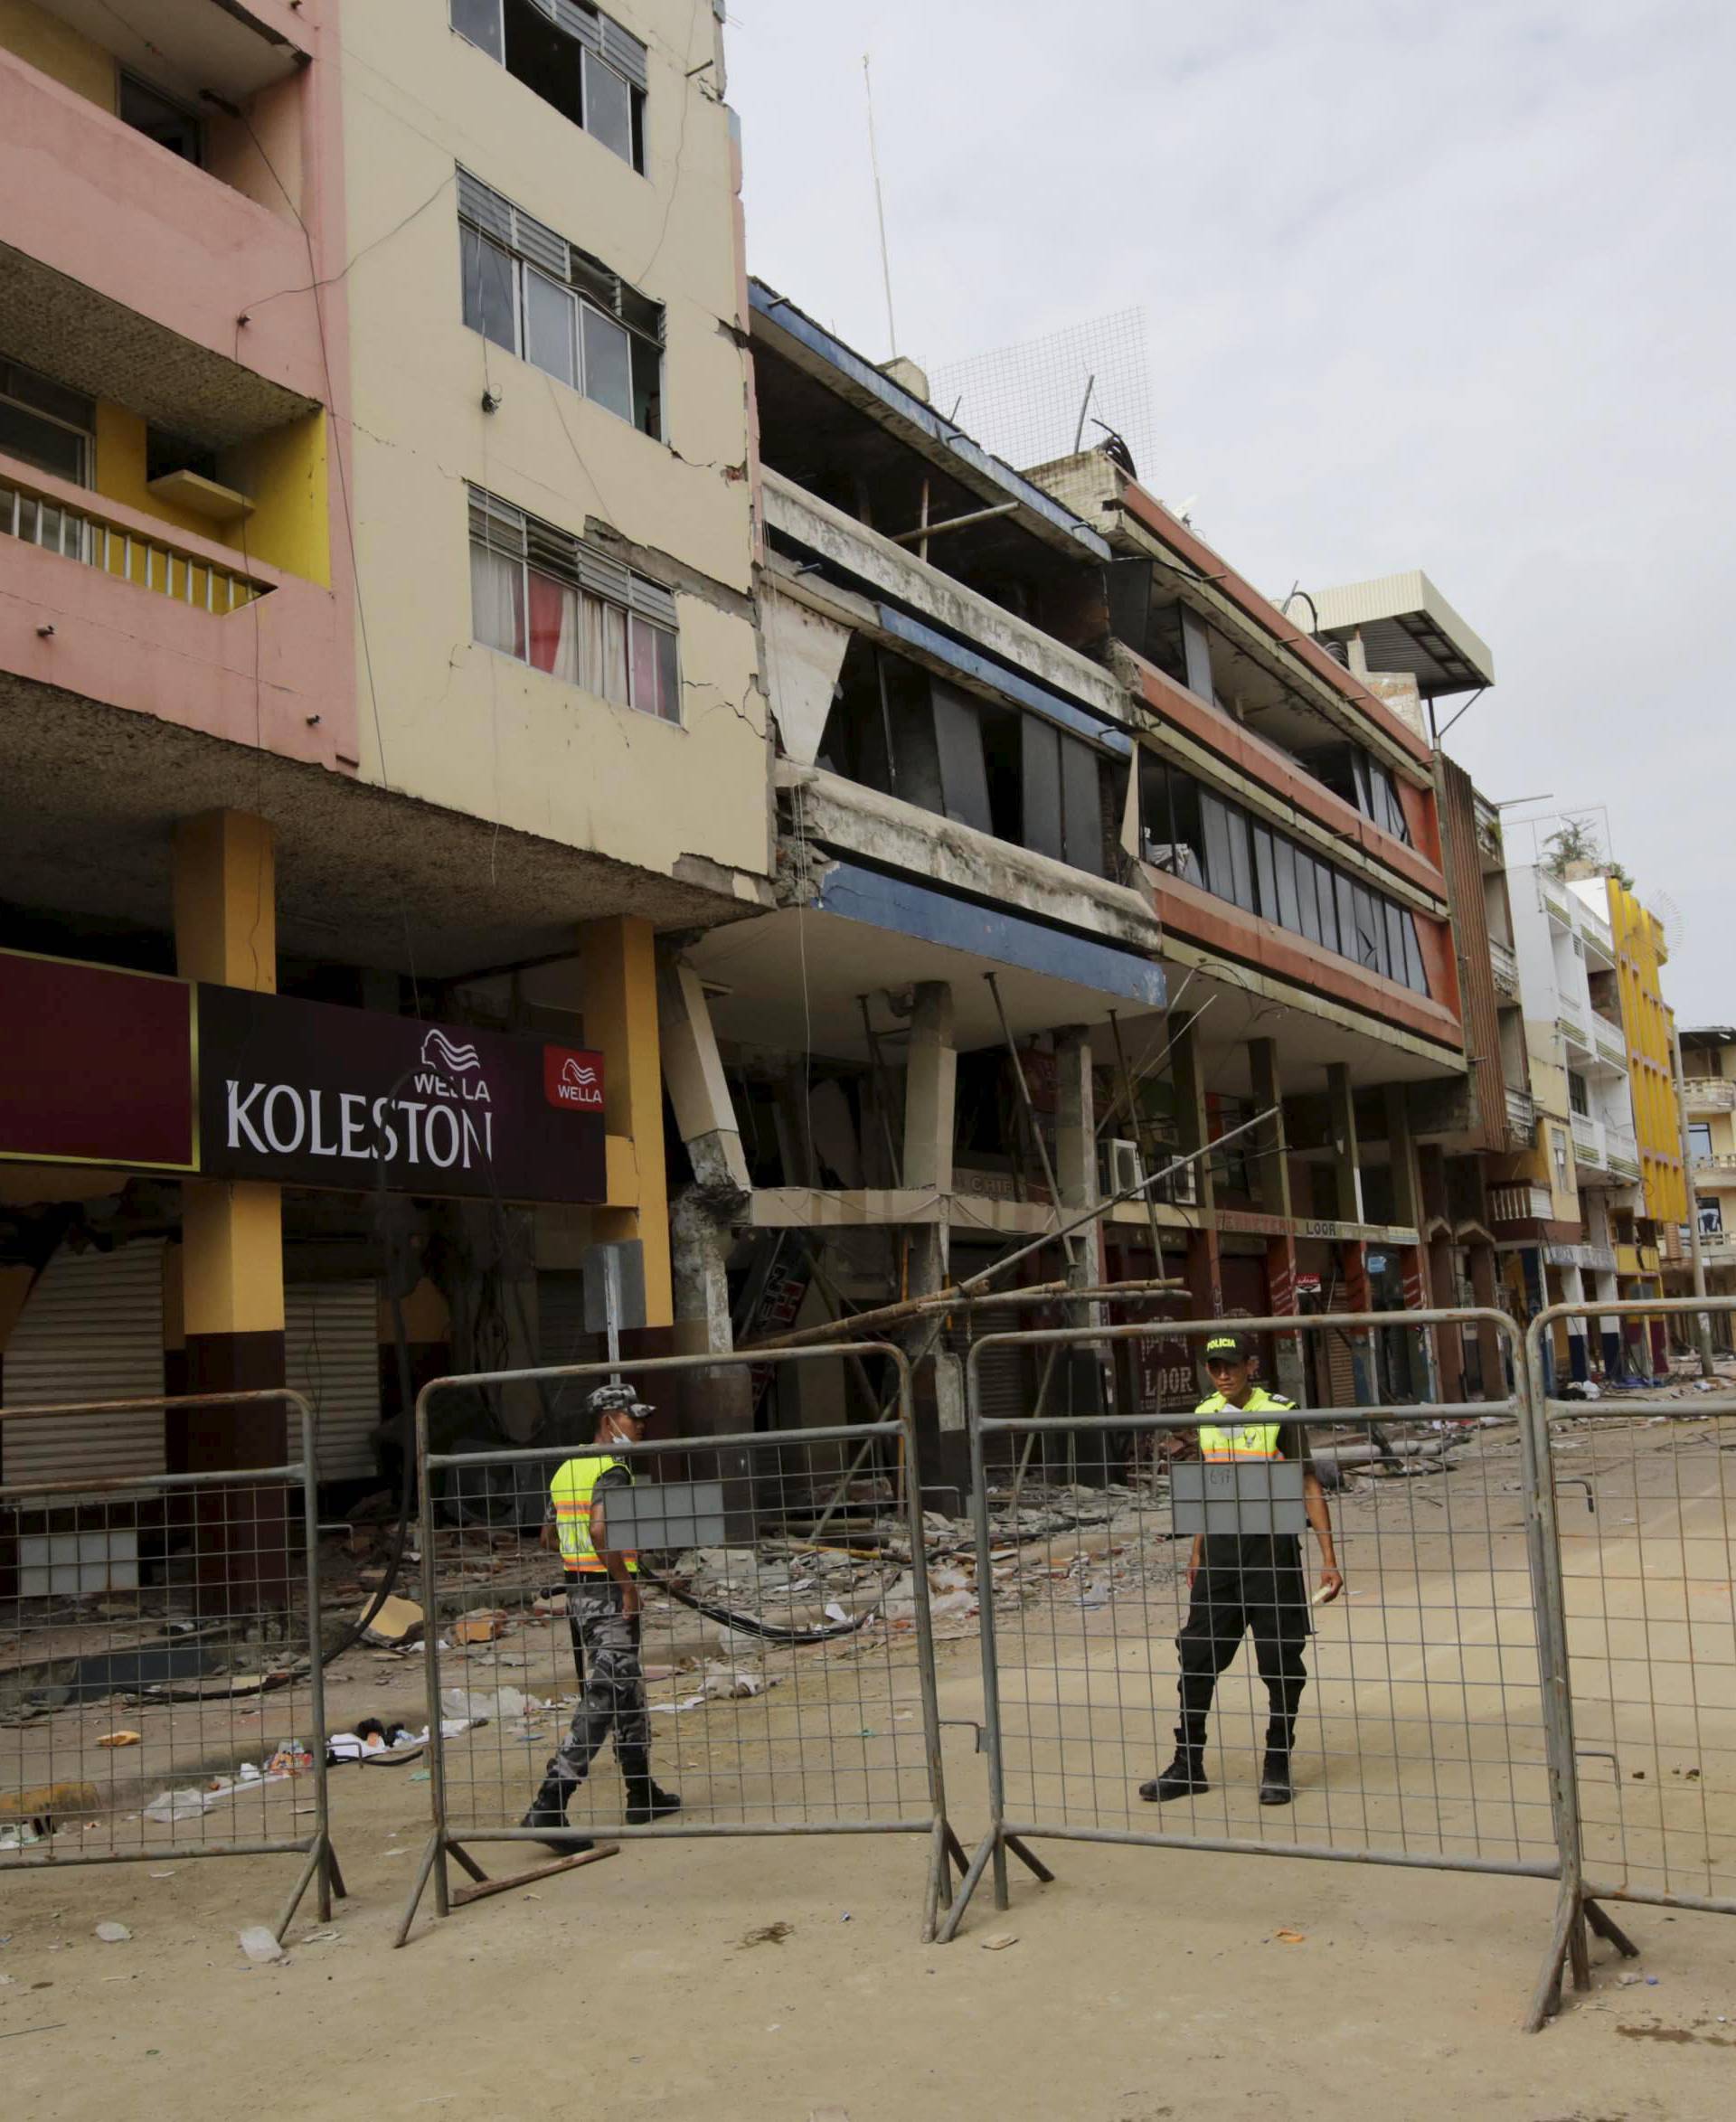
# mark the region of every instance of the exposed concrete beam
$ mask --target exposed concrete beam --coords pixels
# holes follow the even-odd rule
[[[752,1184],[700,975],[686,965],[665,957],[657,968],[657,993],[664,1080],[700,1187],[745,1196]]]

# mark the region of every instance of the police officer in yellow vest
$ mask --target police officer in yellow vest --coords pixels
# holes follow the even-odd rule
[[[613,1442],[639,1440],[652,1410],[625,1383],[609,1383],[591,1392],[586,1406],[595,1424],[593,1450],[562,1462],[551,1481],[551,1515],[563,1565],[571,1621],[584,1663],[584,1678],[571,1727],[548,1764],[543,1782],[520,1825],[549,1831],[542,1839],[563,1854],[592,1846],[567,1826],[567,1806],[611,1732],[626,1791],[627,1824],[646,1825],[679,1809],[680,1797],[656,1786],[649,1766],[650,1731],[640,1653],[640,1614],[637,1557],[609,1541],[607,1496],[632,1485],[631,1467],[609,1450]]]
[[[1156,1803],[1208,1790],[1203,1760],[1207,1721],[1218,1675],[1233,1661],[1245,1634],[1251,1632],[1259,1673],[1266,1684],[1270,1707],[1259,1797],[1263,1806],[1288,1805],[1293,1796],[1290,1766],[1298,1706],[1307,1678],[1304,1651],[1310,1632],[1309,1602],[1297,1534],[1196,1534],[1189,1564],[1190,1611],[1178,1636],[1180,1718],[1175,1758],[1158,1778],[1140,1786],[1140,1797]],[[1307,1459],[1306,1433],[1301,1423],[1287,1419],[1295,1404],[1253,1383],[1256,1351],[1250,1336],[1229,1332],[1208,1339],[1203,1358],[1213,1389],[1195,1413],[1230,1419],[1203,1425],[1197,1434],[1206,1460]],[[1321,1596],[1335,1599],[1343,1589],[1326,1499],[1310,1464],[1304,1476],[1305,1508],[1321,1551]]]

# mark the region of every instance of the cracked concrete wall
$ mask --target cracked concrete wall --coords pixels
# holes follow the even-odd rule
[[[448,28],[445,8],[379,5],[347,12],[343,63],[355,444],[353,511],[367,642],[356,642],[363,680],[363,774],[428,800],[669,876],[684,857],[750,880],[768,876],[769,750],[753,626],[746,372],[735,240],[736,170],[729,115],[702,66],[714,53],[715,21],[685,0],[634,0],[628,25],[649,43],[648,165],[643,176]],[[680,629],[683,726],[617,706],[472,641],[466,481],[577,535],[607,524],[642,556],[669,555]],[[463,325],[454,165],[459,164],[665,306],[665,440],[656,440]]]

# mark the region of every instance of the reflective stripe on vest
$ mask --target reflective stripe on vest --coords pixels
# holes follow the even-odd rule
[[[562,1463],[551,1481],[550,1489],[563,1566],[568,1572],[606,1573],[607,1566],[591,1541],[590,1521],[594,1490],[604,1473],[625,1463],[607,1454],[574,1457]],[[637,1557],[627,1557],[628,1571],[637,1572]]]
[[[1198,1432],[1201,1453],[1207,1461],[1224,1461],[1278,1458],[1281,1422],[1248,1421],[1244,1418],[1230,1428],[1203,1424]],[[1294,1412],[1294,1404],[1256,1388],[1244,1409],[1236,1410],[1218,1393],[1212,1394],[1194,1410],[1201,1414],[1222,1412],[1243,1418],[1269,1411]]]

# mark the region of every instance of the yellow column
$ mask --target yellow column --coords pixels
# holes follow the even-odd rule
[[[622,915],[583,923],[579,930],[585,1039],[604,1058],[606,1131],[625,1143],[626,1155],[610,1155],[612,1205],[629,1193],[634,1205],[613,1205],[592,1212],[592,1230],[599,1242],[637,1238],[643,1244],[647,1325],[668,1326],[674,1318],[662,1102],[661,1066],[654,930],[643,919]]]
[[[284,1316],[280,1189],[268,1184],[198,1181],[183,1184],[183,1299],[189,1391],[244,1390],[282,1383]],[[178,969],[184,977],[262,992],[276,992],[275,870],[273,828],[262,819],[230,811],[212,811],[183,820],[176,828],[174,851],[174,905]],[[281,1451],[286,1429],[281,1408],[220,1410],[171,1425],[171,1461],[193,1468],[270,1463]]]

